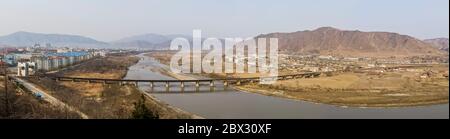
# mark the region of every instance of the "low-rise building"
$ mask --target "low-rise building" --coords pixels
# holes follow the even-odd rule
[[[17,66],[18,72],[17,71],[18,76],[25,76],[34,75],[36,71],[37,66],[35,62],[24,61],[20,61]]]

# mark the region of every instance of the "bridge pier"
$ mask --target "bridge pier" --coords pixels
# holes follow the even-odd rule
[[[214,91],[214,87],[215,87],[214,81],[210,81],[210,91]]]
[[[241,85],[241,80],[237,80],[236,85]]]
[[[170,86],[169,82],[167,82],[165,83],[166,91],[167,92],[169,92],[170,88]]]
[[[180,82],[181,90],[181,92],[184,92],[185,88],[185,83],[184,82]]]
[[[154,86],[154,82],[150,82],[150,86],[153,90]]]
[[[200,83],[197,81],[195,85],[196,89],[197,93],[198,92],[200,87]]]
[[[228,86],[228,81],[225,80],[224,83],[224,88],[226,89]]]
[[[154,82],[149,82],[150,86],[150,89],[152,93],[154,89]]]
[[[107,81],[105,79],[103,82],[103,85],[106,85],[107,83]]]
[[[184,91],[185,86],[184,82],[180,82],[181,90],[183,93]]]

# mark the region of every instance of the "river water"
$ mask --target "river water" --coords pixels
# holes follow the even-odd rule
[[[431,106],[396,108],[346,108],[323,104],[317,104],[303,101],[299,101],[244,92],[231,89],[224,89],[222,85],[217,85],[214,91],[210,90],[209,84],[204,84],[197,93],[194,84],[186,84],[185,90],[181,90],[180,85],[175,83],[171,84],[168,93],[164,84],[155,84],[155,88],[151,89],[149,83],[140,83],[139,88],[143,90],[168,104],[198,115],[206,118],[219,119],[274,119],[364,119],[368,118],[393,119],[407,119],[426,118],[449,119],[449,104]],[[161,68],[167,68],[167,66],[161,64],[152,58],[146,57],[142,54],[137,56],[142,58],[138,63],[129,69],[126,79],[168,80],[173,79],[156,71]]]

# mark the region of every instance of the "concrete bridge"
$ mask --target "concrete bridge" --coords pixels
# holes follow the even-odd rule
[[[93,83],[112,84],[127,85],[131,85],[138,86],[139,83],[148,83],[153,90],[156,84],[163,84],[168,92],[171,84],[179,84],[182,90],[185,88],[186,84],[194,84],[198,91],[202,84],[209,84],[212,91],[218,82],[222,83],[226,89],[229,85],[240,85],[248,83],[258,83],[262,81],[268,81],[273,80],[277,77],[277,80],[286,80],[304,78],[313,78],[318,77],[324,73],[320,72],[310,72],[308,73],[285,75],[268,77],[238,78],[225,78],[209,79],[187,80],[144,80],[122,79],[112,79],[90,78],[64,77],[54,76],[30,76],[29,78],[38,78],[46,77],[50,78],[59,82],[82,82]]]

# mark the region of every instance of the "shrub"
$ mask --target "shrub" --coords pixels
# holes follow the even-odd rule
[[[146,101],[145,97],[142,93],[140,100],[139,99],[137,103],[134,103],[134,111],[132,113],[132,119],[159,119],[159,117],[156,113],[151,110],[145,105],[145,101]]]

